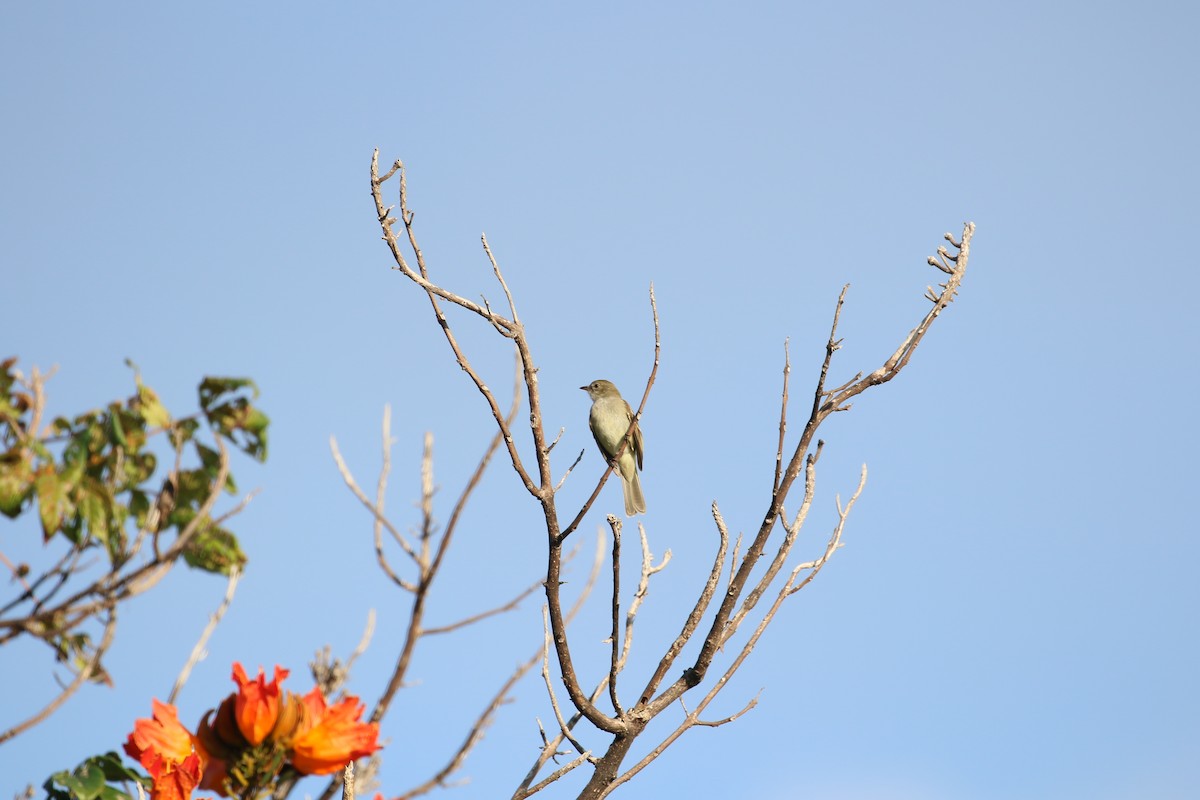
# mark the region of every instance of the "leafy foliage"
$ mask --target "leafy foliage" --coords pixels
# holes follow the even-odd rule
[[[111,752],[88,758],[71,771],[64,770],[53,774],[43,784],[48,799],[55,800],[123,800],[137,797],[136,789],[132,787],[131,783],[140,783],[147,792],[152,788],[151,779],[124,765],[116,752]],[[129,787],[124,789],[112,784],[119,782]]]
[[[46,644],[58,662],[94,682],[112,682],[100,659],[111,637],[116,605],[152,586],[179,559],[196,569],[225,576],[248,561],[235,533],[211,514],[219,494],[237,492],[225,442],[260,462],[266,460],[269,419],[256,405],[258,387],[248,378],[206,377],[198,386],[198,410],[184,417],[172,414],[134,366],[133,394],[79,414],[50,417],[46,408],[46,376],[35,369],[27,376],[17,369],[16,358],[0,361],[0,513],[12,519],[34,513],[49,554],[40,572],[26,563],[11,564],[10,597],[0,599],[0,646],[19,636],[30,635]],[[70,777],[72,791],[88,789],[86,764]],[[103,622],[105,637],[99,644],[95,641],[96,622]],[[23,728],[0,733],[0,742]]]
[[[176,419],[135,372],[136,392],[130,397],[72,417],[57,416],[43,431],[33,430],[40,409],[15,370],[16,358],[0,362],[0,507],[0,512],[13,519],[35,505],[45,541],[60,535],[76,546],[103,549],[114,568],[131,558],[128,521],[151,533],[183,529],[197,517],[220,470],[220,453],[198,438],[202,418],[212,432],[260,462],[266,459],[268,417],[253,404],[259,393],[253,381],[245,378],[204,378],[198,389],[200,414]],[[231,566],[245,564],[245,556],[231,531],[214,526],[205,515],[195,543],[189,546],[188,564],[199,569],[227,574]],[[174,451],[176,465],[156,484],[160,456],[149,448],[152,437],[163,433]],[[179,466],[186,449],[195,453],[197,465],[186,469]],[[235,479],[228,473],[223,487],[231,493],[236,491]]]

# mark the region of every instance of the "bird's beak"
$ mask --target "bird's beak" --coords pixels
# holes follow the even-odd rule
[[[582,390],[587,391],[588,387],[586,386],[580,386],[582,387],[578,387]]]

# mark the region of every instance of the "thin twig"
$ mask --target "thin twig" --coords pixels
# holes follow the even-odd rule
[[[696,602],[684,623],[682,630],[663,655],[655,672],[643,690],[639,699],[639,707],[648,703],[678,655],[691,638],[710,603],[719,584],[729,543],[728,529],[715,500],[710,508],[719,534],[719,546],[708,578]]]
[[[176,680],[167,699],[167,704],[174,704],[180,691],[188,679],[192,670],[196,664],[206,656],[206,646],[216,628],[231,604],[242,573],[239,567],[235,565],[231,568],[223,598],[215,611],[210,615],[207,623]]]
[[[80,669],[73,681],[62,690],[58,696],[37,713],[6,731],[0,732],[0,745],[45,720],[74,694],[93,674],[100,666],[100,660],[112,643],[116,627],[115,604],[108,608],[108,616],[101,641],[94,651],[92,658]]]
[[[522,800],[542,790],[584,763],[595,759],[590,752],[584,752],[537,784],[528,788],[521,788],[512,796],[514,800]]]
[[[787,415],[789,379],[791,370],[790,365],[789,340],[785,338],[784,346],[785,360],[783,371],[783,384],[781,396],[781,406],[779,428],[779,435],[773,484],[773,492],[778,491],[782,470],[782,463],[785,439]]]
[[[384,205],[382,197],[382,180],[378,175],[378,149],[372,157],[371,171],[372,191],[384,236],[398,269],[426,292],[436,319],[460,367],[466,372],[485,399],[501,431],[514,469],[530,493],[540,498],[541,491],[526,471],[515,445],[510,428],[493,394],[466,357],[441,307],[439,299],[455,304],[482,317],[490,323],[503,329],[517,340],[527,386],[534,381],[533,367],[518,335],[520,324],[505,318],[467,299],[441,288],[429,280],[427,267],[412,224],[413,215],[408,206],[406,176],[402,163],[397,162],[400,181],[400,220],[405,227],[407,237],[417,262],[417,270],[413,270],[404,256],[392,226],[395,220]],[[536,406],[536,394],[530,394],[531,416],[540,422],[540,411]],[[537,441],[538,453],[544,451],[544,442]],[[543,480],[543,485],[548,485],[549,480]]]
[[[817,575],[831,556],[841,545],[842,535],[847,518],[851,510],[858,500],[865,486],[867,475],[867,468],[865,464],[861,467],[860,480],[854,492],[844,508],[837,497],[838,521],[828,541],[825,551],[817,560],[799,565],[798,570],[809,570],[804,579],[790,590],[789,594],[793,594],[799,591],[809,584]]]
[[[493,616],[515,610],[523,600],[541,588],[541,580],[533,583],[503,605],[492,608],[447,625],[426,628],[422,631],[422,635],[427,636],[439,635],[455,631]]]
[[[378,524],[382,524],[392,535],[395,540],[414,561],[418,560],[417,552],[394,525],[386,517],[366,495],[358,485],[345,463],[337,444],[336,437],[330,436],[330,443],[331,452],[338,470],[348,487],[360,502],[372,515]],[[389,408],[385,413],[385,419],[391,413]]]
[[[448,778],[461,768],[469,754],[482,739],[486,730],[492,722],[501,705],[507,702],[509,694],[518,681],[532,669],[539,659],[536,654],[517,667],[491,699],[483,711],[472,725],[465,740],[451,758],[436,774],[420,785],[399,796],[398,800],[408,800],[426,793],[435,788],[448,786]]]
[[[824,442],[819,440],[815,451],[806,457],[806,475],[803,500],[794,526],[789,528],[785,514],[781,511],[780,520],[785,529],[785,534],[774,557],[766,570],[751,590],[747,592],[738,611],[732,615],[723,635],[723,640],[728,641],[737,631],[743,620],[769,588],[784,565],[791,551],[815,494],[815,468],[823,450]]]
[[[672,559],[672,550],[666,550],[660,563],[655,566],[644,524],[638,523],[641,545],[641,566],[639,582],[626,614],[623,647],[620,661],[617,666],[617,673],[622,672],[632,650],[634,625],[638,613],[648,594],[650,577],[665,569]]]
[[[354,662],[366,652],[373,637],[377,617],[375,609],[368,609],[367,621],[365,625],[364,630],[359,642],[345,662],[345,667],[348,672],[353,665]]]
[[[578,753],[587,754],[587,749],[571,734],[570,729],[559,707],[551,679],[549,664],[549,657],[551,637],[551,630],[549,624],[548,612],[543,606],[544,637],[543,664],[542,673],[554,714],[559,726],[561,736],[571,743]]]

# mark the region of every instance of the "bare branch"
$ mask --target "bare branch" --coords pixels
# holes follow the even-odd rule
[[[697,601],[686,620],[680,633],[672,643],[662,658],[652,677],[643,690],[639,699],[639,707],[648,703],[678,655],[691,638],[708,607],[719,583],[729,543],[728,529],[715,500],[711,510],[719,535],[719,545],[709,577],[705,584]]]
[[[542,790],[584,763],[593,759],[590,753],[586,752],[579,755],[573,760],[551,774],[546,778],[530,788],[520,788],[513,794],[513,800],[522,800]]]
[[[399,796],[398,800],[405,800],[425,794],[435,788],[448,786],[449,778],[462,767],[471,751],[482,739],[486,730],[492,722],[501,705],[508,702],[509,694],[518,681],[527,674],[538,661],[540,657],[536,654],[517,667],[491,699],[483,711],[472,725],[465,740],[445,765],[432,777],[420,785]]]
[[[790,372],[789,340],[785,339],[784,347],[785,355],[785,362],[783,372],[783,384],[781,396],[781,405],[779,429],[779,435],[773,484],[773,492],[778,490],[782,471],[782,464],[785,441],[787,410],[789,397],[788,393]]]
[[[806,475],[804,495],[795,525],[788,527],[785,513],[781,512],[780,519],[785,528],[786,533],[771,563],[751,591],[746,594],[741,606],[731,618],[725,629],[722,641],[728,641],[737,631],[746,615],[754,608],[758,601],[771,585],[786,561],[797,537],[802,523],[806,517],[815,493],[815,468],[824,446],[824,441],[819,441],[815,451],[806,457]]]
[[[422,635],[430,636],[449,633],[483,620],[516,609],[523,600],[535,592],[543,585],[540,580],[533,583],[505,604],[481,612],[447,625],[427,628],[422,631]]]
[[[366,624],[362,635],[359,642],[346,661],[346,669],[349,670],[357,659],[363,655],[367,650],[372,639],[375,628],[377,616],[374,609],[369,609]]]
[[[719,727],[735,720],[739,718],[752,709],[757,706],[758,700],[761,694],[761,689],[742,709],[732,715],[716,720],[708,721],[696,719],[695,725],[701,727]]]
[[[331,453],[340,474],[347,486],[366,509],[371,512],[377,524],[384,526],[402,548],[414,561],[419,560],[416,551],[403,535],[384,515],[380,501],[380,497],[373,503],[359,486],[346,465],[338,447],[335,435],[330,437]],[[378,492],[386,489],[388,475],[390,471],[390,456],[391,448],[395,441],[390,434],[391,407],[388,403],[384,408],[382,427],[382,465],[377,488]]]
[[[584,454],[584,450],[581,449],[579,454],[555,486],[553,491],[557,492],[565,482],[567,478],[578,464],[579,464]]]
[[[975,228],[973,223],[968,222],[964,226],[962,241],[954,246],[959,247],[959,253],[955,257],[951,277],[944,283],[939,285],[944,289],[940,293],[930,290],[929,298],[934,304],[918,326],[908,336],[896,351],[879,369],[830,398],[827,403],[832,410],[844,405],[846,401],[870,387],[890,381],[906,366],[932,323],[953,300],[964,276],[968,261],[970,244]],[[946,234],[945,238],[954,243],[950,235]]]
[[[662,561],[657,565],[653,564],[653,559],[644,525],[639,523],[639,531],[642,549],[641,554],[641,572],[638,585],[626,614],[624,640],[620,661],[617,665],[617,673],[621,672],[624,668],[632,649],[634,624],[638,613],[648,593],[650,577],[663,570],[671,562],[672,552],[669,548],[664,554]]]
[[[825,383],[834,352],[841,348],[841,341],[835,338],[841,311],[845,301],[845,296],[849,288],[849,283],[842,288],[836,304],[829,338],[826,347],[826,353],[821,368],[815,391],[810,422],[818,416],[825,393]]]
[[[523,797],[534,792],[529,787],[545,763],[559,753],[558,748],[565,739],[565,734],[561,732],[551,740],[546,739],[544,731],[542,731],[543,747],[533,765],[527,773],[513,797]],[[568,626],[582,608],[597,582],[604,560],[604,538],[601,534],[597,539],[591,570],[582,590],[571,608],[566,615],[565,620]],[[589,698],[594,705],[605,688],[608,679],[606,675],[599,683]],[[584,716],[578,711],[567,723],[567,730],[572,730]],[[552,782],[549,778],[537,785],[542,788]],[[552,776],[555,781],[565,773],[561,770]]]
[[[492,266],[495,277],[500,284],[505,294],[514,323],[520,325],[519,317],[515,305],[512,294],[503,276],[488,243],[486,234],[482,234],[481,237],[482,246],[488,259]]]
[[[841,539],[847,517],[864,489],[867,476],[867,468],[865,463],[861,469],[859,483],[846,506],[842,508],[839,497],[837,500],[839,520],[827,543],[824,553],[816,560],[799,565],[798,570],[808,570],[809,574],[802,581],[789,591],[791,595],[802,589],[810,583],[832,555],[841,545]]]
[[[560,735],[572,744],[578,753],[586,756],[588,751],[571,733],[570,727],[563,717],[557,701],[550,675],[549,658],[551,635],[547,608],[543,607],[544,635],[543,664],[542,673],[555,717],[559,725]]]
[[[60,694],[40,711],[31,717],[7,730],[0,733],[0,745],[45,720],[74,694],[100,667],[101,659],[112,643],[116,627],[116,616],[115,603],[107,607],[108,616],[101,641],[95,650],[92,657],[79,671],[72,682],[64,688]]]
[[[541,491],[526,471],[516,448],[510,428],[493,394],[473,367],[461,348],[439,303],[439,299],[445,300],[480,316],[491,324],[505,330],[505,335],[515,339],[521,358],[527,387],[536,384],[535,375],[519,322],[506,319],[475,303],[439,287],[429,280],[428,271],[412,225],[413,216],[408,207],[406,178],[403,165],[399,162],[401,220],[405,227],[408,240],[417,260],[418,271],[414,271],[405,259],[392,225],[395,221],[384,206],[381,192],[384,179],[378,178],[378,149],[373,155],[371,169],[372,191],[384,236],[398,269],[426,292],[436,319],[460,367],[466,372],[485,399],[501,431],[514,469],[530,493],[541,498]],[[540,410],[537,405],[536,391],[530,391],[531,416],[540,422]],[[545,450],[539,430],[535,430],[535,441],[539,455]],[[542,486],[549,486],[548,475],[542,475]],[[543,470],[549,467],[540,456],[539,463]]]
[[[479,483],[502,439],[500,432],[491,441],[459,496],[445,528],[438,538],[433,518],[433,471],[432,436],[427,434],[424,440],[421,476],[421,503],[422,517],[419,537],[421,549],[419,553],[409,546],[408,551],[420,573],[416,583],[404,582],[413,595],[413,604],[403,642],[391,677],[369,718],[371,722],[379,722],[386,713],[395,695],[401,687],[418,640],[428,633],[445,633],[513,607],[534,589],[529,589],[507,604],[441,628],[424,629],[423,622],[428,593],[438,574],[466,505]],[[514,672],[477,721],[461,747],[442,770],[413,792],[419,795],[445,783],[449,776],[458,769],[479,739],[513,684],[530,669],[532,665]],[[376,517],[395,534],[395,530],[382,514],[383,492],[386,484],[384,479],[390,463],[390,411],[385,411],[383,434],[385,454],[377,501],[372,505],[360,490],[354,492]],[[520,392],[514,388],[513,404],[506,418],[511,423],[520,408]],[[326,800],[336,791],[336,781],[331,781],[321,796]],[[343,477],[354,490],[358,489],[348,471],[343,469]],[[335,443],[331,440],[336,462],[344,466]],[[398,577],[381,561],[385,571],[399,583]],[[377,552],[380,547],[377,528]]]
[[[209,620],[192,650],[190,655],[175,682],[167,700],[167,704],[174,704],[179,692],[187,681],[194,666],[206,656],[206,645],[232,602],[241,574],[240,568],[235,565],[231,568],[223,598],[216,610],[210,615]]]
[[[372,713],[370,721],[377,722],[382,718],[395,694],[402,684],[417,641],[422,635],[422,626],[427,594],[440,569],[441,564],[451,542],[461,513],[487,467],[499,443],[499,435],[493,438],[458,500],[439,542],[432,560],[427,557],[426,545],[422,545],[426,558],[417,558],[421,573],[414,592],[413,605],[401,652],[389,683]],[[425,510],[423,528],[430,529],[431,523],[432,505],[422,505]],[[431,466],[427,478],[423,478],[423,494],[431,491]],[[512,413],[517,413],[515,405]]]
[[[615,714],[619,717],[624,715],[624,710],[619,701],[617,690],[618,665],[620,658],[620,650],[621,640],[619,635],[620,617],[620,551],[622,524],[619,518],[611,514],[606,518],[613,534],[612,574],[613,572],[611,635],[610,633],[611,653],[608,689]]]
[[[375,545],[377,560],[381,568],[392,581],[407,591],[413,592],[417,590],[416,585],[400,576],[391,566],[383,549],[380,526],[386,528],[400,547],[415,561],[420,561],[416,551],[403,535],[370,500],[359,487],[346,465],[338,447],[335,436],[330,436],[331,452],[341,476],[354,495],[372,515],[375,521]],[[384,461],[384,467],[381,471],[380,483],[386,486],[386,473],[390,466],[390,457]],[[389,441],[386,431],[387,422],[390,418],[390,408],[385,406],[385,441]]]

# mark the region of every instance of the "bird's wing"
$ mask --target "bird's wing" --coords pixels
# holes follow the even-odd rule
[[[642,469],[643,459],[643,448],[642,435],[640,429],[640,424],[634,426],[631,439],[630,446],[633,451],[636,458],[638,469]],[[626,409],[629,419],[633,420],[633,412],[626,401]]]

